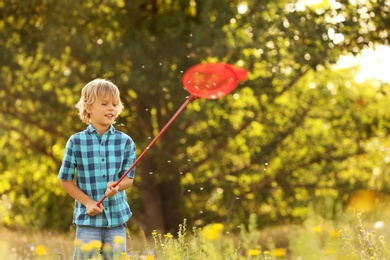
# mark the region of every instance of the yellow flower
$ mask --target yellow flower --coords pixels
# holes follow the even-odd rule
[[[322,226],[316,226],[312,228],[313,232],[318,234],[322,232]]]
[[[155,260],[155,256],[151,255],[147,255],[146,257],[145,255],[143,259],[146,260]]]
[[[87,243],[89,244],[82,244],[81,246],[81,250],[84,252],[88,252],[92,250],[91,244]]]
[[[102,245],[101,241],[95,240],[94,240],[90,242],[90,245],[92,249],[99,249],[103,246]]]
[[[157,231],[155,230],[153,230],[152,235],[155,236],[157,235]]]
[[[329,235],[333,238],[338,238],[340,236],[339,231],[335,230],[331,230],[329,233]]]
[[[126,252],[121,252],[121,260],[126,260],[127,254]]]
[[[347,210],[351,210],[359,212],[369,212],[373,210],[377,204],[376,202],[379,196],[377,192],[372,190],[358,190],[352,194],[349,199],[347,206]]]
[[[122,244],[124,242],[124,238],[121,236],[118,236],[114,237],[114,243],[117,244]]]
[[[38,256],[43,256],[47,254],[46,248],[42,245],[37,245],[35,249],[35,254]]]
[[[256,256],[260,254],[261,252],[261,250],[257,249],[251,249],[247,250],[248,257],[249,256]]]
[[[286,249],[284,248],[276,248],[272,251],[272,255],[276,257],[284,257],[286,254]]]
[[[169,239],[174,237],[173,236],[171,233],[168,233],[164,235],[164,237]]]
[[[209,240],[217,240],[222,234],[222,230],[223,232],[224,225],[220,223],[213,223],[215,224],[210,224],[204,227],[202,231],[202,235],[204,239]]]

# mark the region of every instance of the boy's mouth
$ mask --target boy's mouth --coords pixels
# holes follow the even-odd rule
[[[106,114],[106,117],[112,119],[110,118],[115,118],[114,114]]]

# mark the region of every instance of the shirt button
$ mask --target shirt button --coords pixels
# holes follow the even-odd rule
[[[102,158],[102,162],[104,162],[104,158]]]
[[[101,176],[104,178],[106,178],[106,175]]]

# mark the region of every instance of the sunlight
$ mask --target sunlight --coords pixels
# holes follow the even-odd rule
[[[390,46],[378,46],[374,49],[367,49],[363,50],[361,54],[355,57],[351,55],[341,56],[339,61],[337,65],[338,68],[345,68],[353,66],[358,64],[360,67],[360,71],[356,74],[355,78],[356,82],[361,82],[368,79],[377,79],[381,81],[390,83],[390,75],[389,71],[390,63],[389,59],[386,58],[390,56]]]
[[[241,2],[238,6],[238,13],[241,14],[245,14],[248,10],[248,4],[245,2]]]

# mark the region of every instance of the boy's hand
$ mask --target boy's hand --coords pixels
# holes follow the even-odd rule
[[[102,204],[101,203],[98,207],[96,201],[92,201],[92,202],[86,205],[87,214],[90,216],[95,216],[103,212],[104,208]]]
[[[107,189],[105,193],[105,196],[110,197],[112,197],[116,195],[119,190],[119,186],[113,187],[115,184],[115,182],[108,182],[107,187]]]

